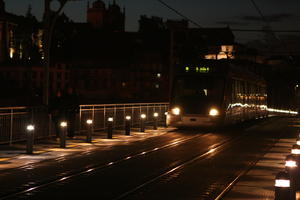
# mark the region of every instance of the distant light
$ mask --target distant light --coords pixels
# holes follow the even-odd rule
[[[15,49],[14,48],[10,48],[9,51],[10,51],[9,56],[10,54],[10,58],[13,58],[15,51]]]
[[[60,123],[61,128],[62,127],[66,127],[67,126],[67,122],[64,121]]]
[[[89,119],[85,122],[88,124],[92,124],[93,122],[93,120]]]
[[[146,118],[146,115],[145,114],[141,114],[141,118],[144,119]]]
[[[126,116],[126,118],[125,116],[126,120],[131,120],[131,116]]]
[[[161,74],[159,73],[157,73],[157,78],[160,78],[161,76]]]
[[[155,88],[159,89],[158,88],[161,86],[159,84],[155,84]]]
[[[176,107],[172,109],[172,113],[175,115],[179,115],[180,113],[180,108]]]
[[[158,117],[158,113],[155,112],[153,115],[154,117]]]
[[[297,145],[300,145],[300,140],[297,140],[296,144],[297,142]]]
[[[69,125],[68,124],[67,122],[61,122],[60,125],[61,127],[65,127]]]
[[[111,117],[109,117],[108,120],[109,122],[113,122],[113,118]]]
[[[188,72],[189,71],[189,67],[185,67],[185,71]]]
[[[28,131],[33,131],[35,129],[34,125],[28,125],[27,128]]]
[[[209,115],[211,116],[215,116],[219,115],[219,111],[217,109],[213,108],[211,110],[210,108]]]

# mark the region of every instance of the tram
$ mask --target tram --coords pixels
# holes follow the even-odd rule
[[[256,74],[249,71],[245,65],[237,64],[233,61],[229,60],[203,60],[198,63],[177,65],[174,74],[172,84],[170,99],[170,105],[167,117],[167,125],[177,127],[211,127],[227,125],[247,120],[266,117],[268,113],[267,108],[266,81]]]

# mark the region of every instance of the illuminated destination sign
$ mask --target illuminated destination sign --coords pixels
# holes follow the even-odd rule
[[[209,73],[211,69],[209,68],[211,67],[200,66],[202,67],[195,67],[185,66],[185,72],[189,72],[204,73]]]

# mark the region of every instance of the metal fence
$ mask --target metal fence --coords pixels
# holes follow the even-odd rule
[[[86,119],[93,119],[94,130],[104,130],[106,127],[108,118],[113,117],[113,128],[121,128],[125,126],[125,117],[130,115],[131,119],[131,127],[139,126],[141,114],[146,114],[145,125],[152,123],[154,120],[154,112],[158,113],[158,122],[163,123],[165,122],[165,112],[167,112],[169,104],[164,102],[162,103],[146,103],[124,104],[111,104],[89,105],[80,105],[79,118],[79,124],[78,131],[82,132],[86,131]]]
[[[132,127],[140,125],[140,115],[145,113],[146,117],[145,121],[146,125],[154,121],[154,117],[153,115],[156,111],[159,115],[157,120],[162,123],[165,122],[165,113],[168,108],[168,103],[137,103],[133,104],[122,104],[80,105],[79,113],[75,123],[77,135],[86,131],[86,119],[93,119],[94,130],[104,130],[106,127],[108,118],[113,117],[114,121],[113,126],[116,128],[120,128],[124,126],[125,122],[125,116],[131,116],[131,123]],[[54,125],[49,116],[46,107],[5,107],[0,109],[0,144],[12,143],[18,141],[26,140],[26,126],[29,124],[34,124],[35,128],[34,135],[35,139],[48,137],[54,134]]]
[[[34,124],[35,128],[35,138],[39,138],[43,137],[48,136],[47,126],[46,125],[48,116],[45,107],[36,107],[32,108],[26,107],[5,107],[0,109],[0,143],[12,143],[16,141],[20,141],[26,139],[26,126],[29,124]]]

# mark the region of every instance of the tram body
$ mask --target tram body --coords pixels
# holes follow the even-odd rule
[[[177,127],[212,127],[225,125],[258,118],[266,117],[268,113],[267,108],[266,82],[261,78],[255,74],[247,71],[245,66],[239,66],[227,60],[204,60],[197,64],[192,64],[177,66],[177,70],[173,79],[170,101],[170,105],[167,117],[167,125]]]

